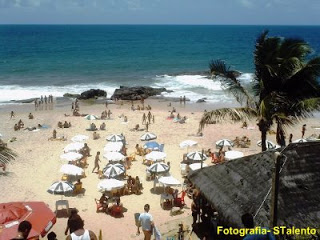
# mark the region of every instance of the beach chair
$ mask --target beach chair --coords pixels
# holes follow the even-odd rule
[[[102,204],[101,204],[99,200],[95,198],[96,207],[96,211],[97,213],[100,212],[107,212],[107,208]]]
[[[56,203],[56,214],[58,213],[59,209],[59,207],[65,208],[68,216],[69,216],[69,204],[68,200],[57,200]]]
[[[186,191],[182,191],[181,196],[179,197],[174,198],[174,206],[183,207],[185,204],[184,198],[186,194]]]
[[[183,176],[187,176],[188,172],[187,171],[187,164],[181,163],[180,165],[181,175]]]
[[[63,174],[63,176],[61,178],[62,181],[68,181],[69,179],[69,175],[65,174]]]

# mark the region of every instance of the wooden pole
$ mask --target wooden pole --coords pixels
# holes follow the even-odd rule
[[[278,202],[279,186],[279,182],[280,162],[280,158],[281,156],[279,152],[275,152],[275,164],[273,168],[272,188],[271,195],[272,193],[271,200],[271,205],[270,224],[270,228],[277,226],[278,210]]]

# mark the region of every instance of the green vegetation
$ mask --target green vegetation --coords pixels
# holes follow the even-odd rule
[[[268,33],[266,30],[257,38],[254,53],[255,75],[252,85],[251,91],[248,91],[237,78],[233,71],[221,60],[211,61],[210,66],[210,71],[213,77],[220,76],[219,80],[226,91],[231,93],[235,98],[243,107],[237,108],[226,108],[214,110],[204,114],[200,122],[200,129],[202,129],[208,124],[213,121],[219,121],[227,119],[234,121],[243,121],[254,118],[258,119],[258,126],[261,133],[262,147],[262,151],[266,151],[266,139],[267,133],[271,126],[275,123],[277,124],[277,143],[284,147],[285,134],[284,129],[285,126],[295,124],[300,120],[312,116],[313,111],[320,110],[320,85],[318,77],[320,76],[320,57],[306,58],[312,51],[308,43],[300,39],[286,39],[279,37],[267,37]]]

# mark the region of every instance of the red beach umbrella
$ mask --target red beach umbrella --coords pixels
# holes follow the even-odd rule
[[[32,224],[32,228],[29,234],[28,238],[32,238],[40,236],[44,237],[51,228],[56,222],[56,216],[47,205],[43,202],[13,202],[9,203],[0,203],[0,240],[7,240],[13,238],[17,233],[18,225],[24,220],[28,221]]]

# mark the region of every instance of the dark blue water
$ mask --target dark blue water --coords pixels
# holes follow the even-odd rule
[[[305,39],[314,48],[314,54],[320,54],[320,27],[314,26],[230,26],[146,25],[0,25],[0,86],[7,88],[12,85],[16,87],[49,86],[61,87],[65,86],[98,84],[112,87],[122,85],[153,85],[160,79],[155,76],[164,75],[173,75],[208,70],[208,62],[212,59],[223,59],[235,69],[245,73],[253,73],[253,51],[256,37],[265,29],[270,29],[269,36],[297,37]]]

